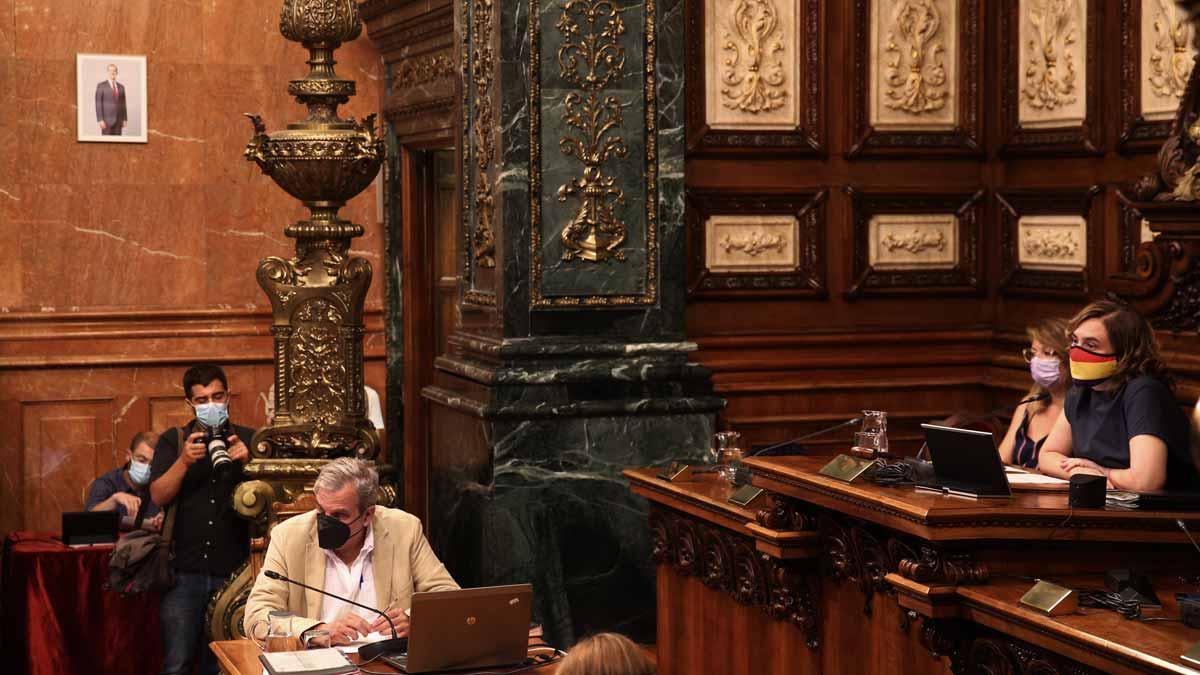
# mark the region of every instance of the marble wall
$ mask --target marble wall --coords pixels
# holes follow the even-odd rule
[[[306,51],[278,35],[279,2],[224,0],[1,0],[0,5],[0,148],[0,225],[8,255],[0,275],[0,532],[27,526],[57,530],[58,512],[80,506],[80,480],[113,466],[130,435],[145,426],[169,424],[179,412],[178,381],[187,364],[200,358],[230,364],[236,416],[253,426],[264,423],[260,399],[270,382],[269,305],[253,278],[258,259],[293,251],[282,229],[307,212],[241,156],[252,129],[242,112],[260,113],[271,130],[303,116],[303,109],[286,95],[286,82],[304,75]],[[113,144],[76,142],[75,59],[77,53],[146,55],[148,78],[148,143]],[[360,117],[378,108],[383,74],[378,52],[362,39],[337,51],[339,74],[357,79],[359,94],[343,111]],[[380,270],[384,257],[375,186],[352,201],[341,213],[368,228],[352,249]],[[367,383],[384,393],[382,283],[377,281],[368,296]]]

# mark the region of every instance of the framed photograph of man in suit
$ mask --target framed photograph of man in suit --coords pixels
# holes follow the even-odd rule
[[[140,55],[82,54],[77,54],[77,140],[87,142],[126,142],[147,143],[147,91],[146,58]]]

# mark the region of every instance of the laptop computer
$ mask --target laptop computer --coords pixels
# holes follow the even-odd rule
[[[999,498],[1012,496],[1011,489],[992,434],[988,432],[977,431],[927,424],[922,425],[933,465],[935,485],[918,485],[918,489],[934,490],[953,495],[977,498]]]
[[[412,596],[408,653],[401,655],[385,655],[380,659],[403,672],[412,674],[451,670],[475,669],[522,664],[527,658],[533,586],[529,584],[512,585],[460,590],[417,593]]]
[[[74,547],[110,543],[117,541],[119,531],[120,515],[117,510],[105,511],[63,512],[61,521],[63,543]]]

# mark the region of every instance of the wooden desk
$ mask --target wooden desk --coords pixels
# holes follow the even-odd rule
[[[210,647],[215,654],[224,675],[262,675],[263,667],[258,658],[261,652],[257,644],[247,638],[242,640],[218,641],[210,643]],[[557,671],[557,663],[552,663],[539,667],[521,672],[540,675],[550,675]],[[397,673],[401,672],[377,660],[368,667],[371,671],[381,673]],[[470,675],[472,671],[456,671],[456,675]],[[350,660],[358,662],[357,655],[349,655]],[[488,669],[489,673],[502,669]]]
[[[633,491],[649,500],[654,559],[658,562],[658,659],[660,675],[700,672],[747,673],[1025,673],[1156,672],[1191,673],[1178,658],[1200,635],[1179,623],[1131,623],[1110,612],[1090,609],[1083,615],[1050,620],[1018,607],[1015,600],[1032,584],[1019,576],[1089,579],[1097,587],[1106,569],[1134,566],[1171,578],[1185,571],[1200,571],[1200,557],[1174,522],[1179,517],[1200,532],[1200,514],[1068,508],[1065,494],[1027,492],[1006,500],[971,500],[868,483],[845,484],[816,473],[829,457],[749,458],[754,483],[770,495],[752,510],[727,504],[729,488],[709,473],[687,482],[665,482],[651,468],[625,471]],[[1174,612],[1173,591],[1162,587],[1160,595],[1172,595],[1165,613]]]

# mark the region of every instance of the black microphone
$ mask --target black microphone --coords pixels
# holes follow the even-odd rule
[[[392,652],[402,653],[406,651],[408,640],[397,636],[397,632],[393,622],[387,614],[377,609],[315,587],[291,579],[271,570],[263,570],[264,575],[271,579],[287,582],[318,593],[327,596],[331,597],[378,614],[386,620],[391,630],[392,638],[362,645],[358,650],[359,657],[365,661],[373,660],[383,653]]]
[[[774,454],[772,451],[783,448],[790,445],[795,444],[802,450],[802,446],[798,446],[800,442],[824,435],[831,432],[847,426],[851,426],[862,422],[863,417],[855,417],[825,428],[821,429],[814,432],[779,443],[768,446],[752,452],[749,456],[752,457],[768,453]]]

